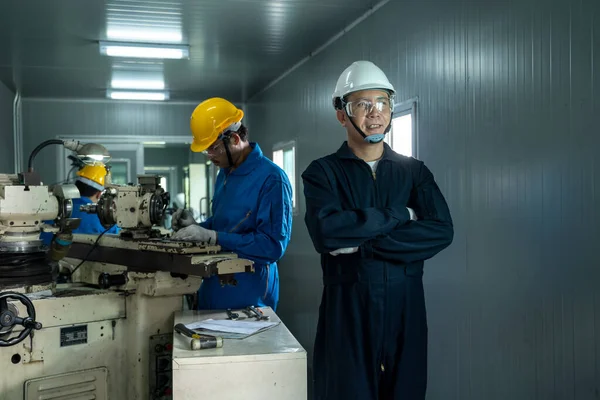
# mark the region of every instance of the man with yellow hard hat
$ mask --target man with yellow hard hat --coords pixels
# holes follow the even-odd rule
[[[73,205],[72,218],[81,218],[80,226],[72,232],[74,233],[89,234],[100,234],[106,231],[106,234],[118,234],[120,229],[116,225],[107,230],[102,225],[97,215],[83,212],[80,211],[80,206],[86,204],[97,203],[104,189],[105,180],[107,173],[106,167],[101,164],[97,165],[86,165],[76,173],[77,177],[74,183],[79,190],[81,198],[73,199]]]
[[[83,212],[80,211],[80,206],[86,204],[97,203],[101,194],[104,189],[105,180],[107,173],[106,167],[102,164],[96,164],[94,165],[87,165],[82,168],[76,173],[77,177],[75,183],[80,193],[80,198],[73,199],[71,218],[79,218],[81,221],[79,227],[73,230],[73,233],[88,234],[101,234],[107,229],[102,226],[97,215]],[[40,237],[45,245],[50,245],[54,235],[50,233],[41,233]],[[118,234],[120,230],[116,225],[104,232],[107,234]],[[52,220],[45,223],[52,224]]]
[[[190,213],[180,210],[173,215],[173,239],[197,241],[220,245],[223,250],[233,252],[244,258],[254,261],[255,273],[236,273],[237,286],[222,286],[217,276],[203,280],[198,295],[198,309],[215,309],[240,308],[248,306],[269,306],[275,310],[279,299],[279,283],[277,263],[284,253],[290,240],[292,223],[292,188],[286,173],[279,167],[263,155],[259,145],[248,141],[248,129],[241,123],[244,113],[227,100],[220,98],[210,98],[197,106],[191,117],[190,125],[193,136],[191,151],[205,153],[213,164],[220,168],[216,181],[212,206],[212,216],[200,224],[196,224]]]

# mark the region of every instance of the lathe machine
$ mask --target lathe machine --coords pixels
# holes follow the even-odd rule
[[[155,226],[161,221],[169,199],[156,176],[140,176],[138,184],[131,186],[108,185],[100,200],[83,211],[96,214],[107,228],[115,224],[122,228],[120,235],[78,235],[72,233],[80,221],[71,217],[72,199],[80,196],[77,187],[69,185],[46,186],[29,173],[0,176],[0,400],[42,399],[63,400],[86,399],[111,400],[156,400],[170,398],[170,355],[174,312],[184,308],[183,295],[196,292],[203,278],[220,274],[223,284],[231,284],[234,272],[253,272],[252,262],[224,252],[218,246],[170,240],[168,233]],[[41,231],[54,233],[51,246],[44,246],[40,238]],[[66,277],[66,283],[56,283],[59,277]]]

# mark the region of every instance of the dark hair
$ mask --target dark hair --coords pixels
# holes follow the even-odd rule
[[[244,142],[248,141],[248,128],[244,125],[242,124],[236,133],[240,136],[240,139]]]
[[[101,191],[80,181],[75,181],[75,184],[79,191],[81,196],[90,198],[97,194],[97,193]]]
[[[228,131],[223,134],[224,138],[224,141],[228,142],[231,136],[231,134],[235,133],[239,136],[241,141],[243,142],[247,142],[248,140],[248,130],[246,126],[242,124],[238,130],[236,131]]]

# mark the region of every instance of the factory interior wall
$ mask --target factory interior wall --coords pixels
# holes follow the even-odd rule
[[[14,173],[14,146],[13,117],[13,111],[14,93],[1,82],[0,83],[0,139],[2,140],[2,144],[0,147],[0,169],[1,173]]]
[[[23,156],[25,161],[32,150],[41,142],[61,136],[78,137],[100,136],[131,137],[141,136],[146,137],[155,137],[157,141],[167,136],[189,136],[189,119],[196,103],[166,103],[103,101],[97,100],[24,98],[22,106],[23,142]],[[56,182],[57,175],[56,168],[52,168],[56,162],[56,151],[50,147],[42,150],[36,158],[36,165],[44,166],[43,181],[50,183]]]
[[[556,1],[468,2],[456,0],[390,1],[336,41],[246,103],[251,139],[258,141],[269,158],[275,143],[296,140],[296,183],[298,187],[299,213],[295,218],[291,243],[280,264],[281,298],[278,313],[311,356],[322,288],[320,261],[308,235],[304,221],[305,206],[300,175],[312,160],[336,151],[346,138],[331,105],[331,97],[338,75],[355,60],[372,60],[384,70],[396,88],[399,102],[417,98],[418,157],[431,169],[449,204],[455,224],[454,244],[426,263],[424,280],[429,326],[429,380],[428,399],[467,400],[593,399],[600,393],[600,295],[600,257],[597,246],[600,241],[600,163],[594,160],[600,147],[600,78],[600,2],[593,0]]]

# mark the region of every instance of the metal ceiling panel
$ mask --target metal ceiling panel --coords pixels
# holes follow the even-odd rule
[[[0,80],[13,90],[19,90],[24,97],[77,98],[104,98],[115,71],[127,68],[136,71],[146,69],[148,61],[102,56],[98,44],[100,40],[174,43],[190,45],[190,58],[183,60],[150,60],[164,78],[164,82],[172,100],[197,100],[202,97],[218,95],[241,101],[247,99],[371,8],[377,1],[353,0],[213,0],[118,0],[96,1],[66,0],[3,0],[0,5]]]

